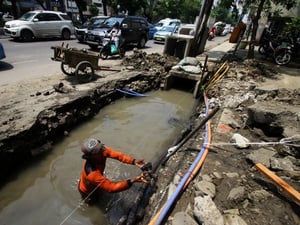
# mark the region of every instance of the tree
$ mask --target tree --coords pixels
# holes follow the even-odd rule
[[[86,19],[85,18],[83,15],[83,11],[86,11],[87,9],[87,5],[86,1],[82,0],[75,0],[75,2],[78,8],[80,20],[83,22],[81,23],[84,23]]]
[[[89,6],[89,10],[92,16],[97,16],[99,12],[99,10],[95,4],[90,4]]]
[[[204,45],[205,45],[208,33],[207,22],[210,15],[211,10],[213,5],[213,0],[205,0],[202,2],[202,6],[199,14],[199,18],[196,25],[196,30],[194,39],[192,44],[191,49],[189,53],[189,56],[195,57],[196,56],[199,54],[203,53],[204,49]]]
[[[251,17],[252,21],[252,25],[251,38],[250,40],[248,53],[247,57],[250,58],[254,58],[254,50],[256,39],[256,35],[258,27],[258,22],[260,18],[264,8],[269,2],[269,0],[252,0],[248,0],[245,5],[244,7],[248,7],[249,8],[252,6],[257,6],[256,12],[254,16],[253,14]],[[284,7],[288,10],[292,8],[297,4],[296,0],[270,0],[271,1],[276,5],[279,5]]]

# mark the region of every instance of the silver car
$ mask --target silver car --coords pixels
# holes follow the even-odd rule
[[[38,38],[44,38],[57,37],[68,40],[74,33],[75,29],[71,20],[69,16],[65,13],[52,11],[35,10],[37,11],[30,11],[26,13],[16,20],[7,21],[4,26],[4,30],[5,34],[15,39],[19,39],[23,41],[31,41]]]

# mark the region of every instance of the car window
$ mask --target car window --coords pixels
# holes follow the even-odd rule
[[[120,25],[123,20],[123,18],[111,17],[107,19],[104,21],[104,24],[108,26],[108,27],[112,27],[116,22],[119,22]]]
[[[172,23],[171,21],[169,25],[172,26],[177,26],[181,24],[178,22],[173,21]]]
[[[35,13],[28,13],[30,12],[24,14],[18,19],[21,20],[26,21],[30,21],[35,15]]]
[[[98,19],[100,18],[97,19],[93,22],[91,23],[95,26],[97,26],[102,23],[103,23],[105,19]]]
[[[58,15],[57,15],[53,13],[42,13],[38,14],[35,18],[39,19],[39,21],[59,21],[61,20]]]
[[[70,20],[71,22],[71,17],[69,15],[65,14],[60,14],[61,17],[65,20]]]

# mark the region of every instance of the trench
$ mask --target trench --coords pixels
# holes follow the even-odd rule
[[[116,224],[119,220],[128,210],[136,196],[142,184],[134,184],[132,188],[126,191],[114,194],[104,193],[95,205],[89,206],[82,202],[77,189],[77,184],[83,162],[81,158],[80,145],[87,137],[94,136],[101,139],[103,143],[115,149],[126,153],[137,158],[143,158],[147,161],[154,162],[171,146],[180,134],[189,124],[190,117],[194,110],[196,102],[191,93],[176,89],[168,91],[156,91],[150,92],[148,97],[125,97],[103,108],[96,116],[75,128],[68,136],[54,145],[52,151],[45,154],[33,164],[24,168],[17,178],[7,183],[1,188],[0,197],[0,218],[1,224],[45,225],[50,224],[87,224]],[[125,180],[141,173],[136,167],[122,164],[116,161],[109,160],[106,169],[106,175],[113,180]]]

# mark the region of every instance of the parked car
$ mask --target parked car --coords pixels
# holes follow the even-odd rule
[[[90,47],[94,49],[102,46],[103,39],[108,31],[109,33],[113,26],[117,21],[120,24],[121,34],[124,44],[136,44],[140,48],[144,48],[146,43],[149,39],[149,29],[147,20],[143,17],[137,16],[119,16],[117,17],[111,17],[107,19],[98,27],[88,31],[87,39],[86,42]]]
[[[161,27],[168,26],[178,26],[182,23],[181,22],[179,19],[175,19],[165,18],[167,19],[163,19],[158,22],[155,24],[154,25],[158,31],[159,30],[163,28]]]
[[[163,27],[154,34],[154,39],[153,37],[154,43],[165,43],[166,40],[168,35],[170,35],[178,32],[178,26],[165,26]]]
[[[91,18],[80,26],[79,27],[75,27],[75,35],[79,42],[85,43],[87,35],[88,31],[96,27],[100,27],[100,25],[109,17],[105,16],[96,16]]]
[[[2,59],[6,57],[4,49],[2,43],[0,43],[0,59]]]
[[[225,36],[230,33],[231,33],[232,28],[231,30],[231,24],[226,24],[223,31],[221,35]]]
[[[74,33],[74,27],[70,17],[65,13],[54,11],[50,11],[37,10],[33,11],[29,11],[16,20],[7,21],[4,26],[4,30],[5,34],[15,39],[19,39],[23,41],[31,41],[38,38],[44,38],[57,37],[68,40]]]
[[[223,34],[224,28],[226,25],[224,22],[220,21],[218,23],[217,21],[214,25],[215,29],[215,35],[218,36],[222,36]]]
[[[149,32],[149,40],[152,40],[154,36],[154,35],[158,30],[157,29],[153,24],[149,23],[148,22]]]

